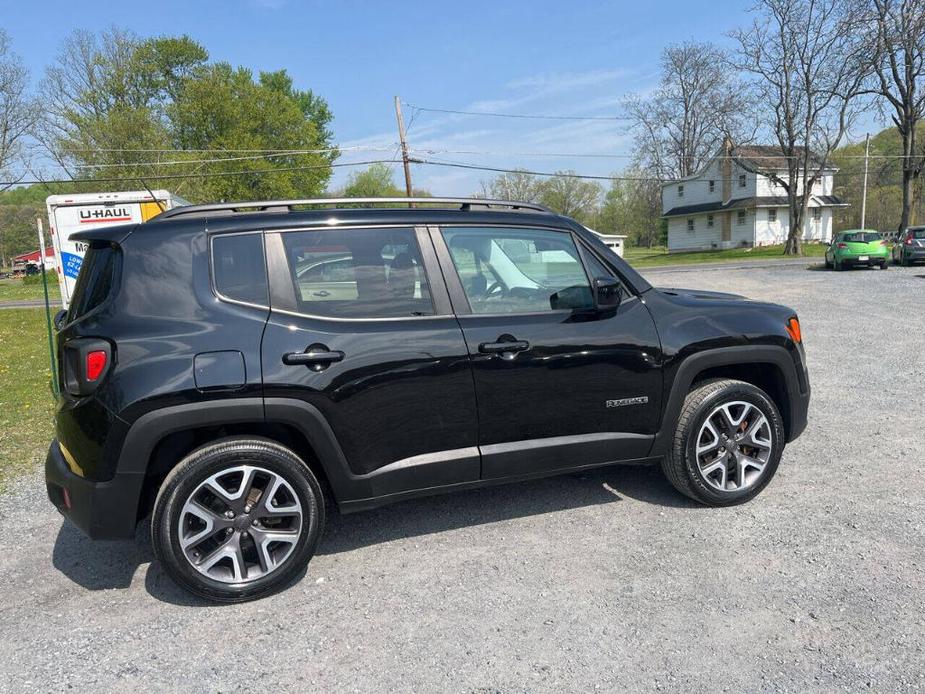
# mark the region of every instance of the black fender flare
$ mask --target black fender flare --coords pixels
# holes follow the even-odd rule
[[[650,449],[650,456],[663,456],[669,449],[685,398],[697,376],[705,370],[721,366],[770,364],[776,366],[784,378],[789,411],[781,415],[789,418],[790,441],[805,429],[810,387],[799,378],[795,362],[789,352],[783,346],[767,345],[742,345],[710,349],[693,354],[683,359],[678,367],[663,409],[662,423]]]

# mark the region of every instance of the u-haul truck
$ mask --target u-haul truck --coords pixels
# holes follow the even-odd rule
[[[55,255],[63,306],[68,307],[86,248],[86,243],[71,241],[71,235],[88,228],[103,225],[119,225],[145,222],[163,211],[190,203],[165,190],[150,191],[142,191],[61,195],[51,195],[46,200],[50,228]]]

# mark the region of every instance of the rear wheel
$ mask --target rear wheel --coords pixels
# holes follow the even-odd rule
[[[303,569],[314,553],[324,525],[324,503],[318,481],[303,461],[290,450],[274,442],[249,438],[232,438],[204,446],[184,458],[166,478],[156,499],[152,522],[152,542],[155,554],[171,578],[192,593],[216,602],[240,602],[261,597],[286,585]]]
[[[685,399],[669,454],[662,460],[662,467],[668,479],[678,491],[702,503],[713,506],[726,506],[744,502],[754,497],[770,482],[778,466],[785,442],[782,420],[775,404],[762,390],[748,383],[732,380],[718,380],[706,383],[692,390]]]

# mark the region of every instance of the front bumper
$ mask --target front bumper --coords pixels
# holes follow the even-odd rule
[[[45,467],[46,487],[49,499],[59,511],[90,538],[96,540],[109,540],[130,539],[134,537],[137,516],[138,500],[144,480],[144,474],[122,473],[105,482],[92,482],[74,473],[68,465],[56,438],[52,443],[47,454]]]

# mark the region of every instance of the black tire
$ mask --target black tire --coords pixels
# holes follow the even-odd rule
[[[305,463],[291,450],[271,440],[248,437],[235,437],[219,440],[195,450],[178,463],[162,483],[155,502],[151,527],[152,544],[155,555],[171,578],[182,587],[200,597],[219,603],[236,603],[260,598],[285,587],[303,571],[316,550],[325,522],[325,505],[322,490],[317,479]],[[183,507],[190,495],[208,478],[224,470],[245,464],[271,472],[284,480],[294,493],[300,505],[301,515],[298,538],[290,552],[279,565],[258,578],[236,583],[216,580],[198,571],[185,556],[181,546],[179,525]]]
[[[785,435],[782,420],[777,407],[764,391],[750,384],[735,380],[715,380],[698,385],[685,398],[669,452],[662,460],[662,468],[669,481],[681,493],[705,505],[721,507],[747,502],[761,492],[772,479],[778,467],[785,442]],[[710,485],[700,472],[696,453],[697,439],[708,416],[720,405],[737,401],[750,403],[766,417],[770,431],[771,449],[769,457],[759,477],[751,484],[741,489],[721,491]]]
[[[827,269],[831,269],[833,267],[831,262],[829,261],[827,256],[825,256],[824,259],[824,264]]]
[[[903,267],[908,267],[910,266],[910,262],[908,258],[903,254],[901,252],[900,261],[900,265]]]
[[[888,265],[886,261],[884,261],[879,264],[880,271],[881,270],[886,270],[888,267]]]
[[[841,271],[843,268],[842,264],[836,259],[833,259],[833,267],[835,271]]]

